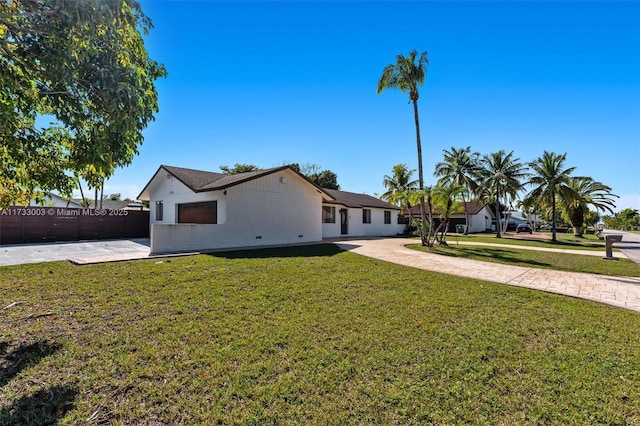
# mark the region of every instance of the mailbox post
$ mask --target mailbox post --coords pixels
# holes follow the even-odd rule
[[[617,258],[613,257],[612,250],[612,246],[614,242],[621,242],[622,240],[622,234],[606,234],[605,236],[605,240],[606,256],[602,258],[608,260],[617,260]]]

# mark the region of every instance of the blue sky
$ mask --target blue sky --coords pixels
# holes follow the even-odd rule
[[[165,65],[170,76],[158,82],[160,113],[146,131],[140,154],[128,168],[118,170],[105,186],[105,193],[121,192],[123,196],[135,197],[161,164],[215,171],[221,166],[244,162],[266,168],[294,162],[313,163],[337,173],[342,190],[372,194],[383,194],[382,179],[399,162],[417,169],[413,113],[406,94],[390,91],[376,95],[377,81],[384,66],[395,61],[395,54],[428,50],[430,65],[419,103],[426,184],[436,183],[432,175],[435,163],[442,160],[443,150],[469,146],[482,154],[511,149],[522,162],[532,161],[546,150],[567,154],[567,166],[577,166],[576,175],[588,175],[614,188],[619,208],[640,208],[640,2],[478,2],[361,2],[266,2],[235,2],[144,0],[141,5],[156,27],[145,40],[151,56]]]

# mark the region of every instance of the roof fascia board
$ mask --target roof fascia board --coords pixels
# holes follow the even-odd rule
[[[161,165],[156,171],[152,177],[145,186],[142,190],[138,195],[136,199],[140,200],[141,199],[140,196],[145,192],[156,177],[160,171],[162,168],[163,170],[163,165]]]

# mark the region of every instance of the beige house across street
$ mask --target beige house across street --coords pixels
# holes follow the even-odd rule
[[[232,175],[161,165],[137,199],[150,202],[151,253],[162,253],[318,242],[330,237],[394,236],[404,231],[406,225],[398,224],[398,208],[371,196],[321,188],[291,167],[286,166]]]

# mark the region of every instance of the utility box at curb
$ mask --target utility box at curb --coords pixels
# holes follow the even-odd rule
[[[622,234],[608,234],[606,235],[605,236],[605,240],[606,256],[602,258],[604,259],[611,260],[617,260],[617,258],[613,257],[612,250],[612,246],[614,242],[621,242],[622,240]]]

